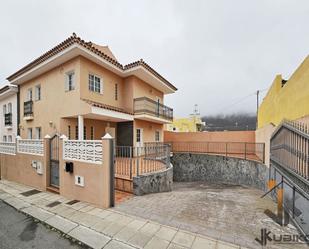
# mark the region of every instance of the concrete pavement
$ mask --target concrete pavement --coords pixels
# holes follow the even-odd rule
[[[0,184],[0,199],[23,213],[28,215],[51,227],[55,228],[66,236],[78,241],[92,248],[117,248],[121,249],[144,248],[154,248],[158,249],[163,248],[187,248],[198,249],[211,248],[216,249],[223,248],[227,249],[240,248],[240,246],[231,244],[176,228],[159,224],[146,219],[143,219],[110,209],[100,209],[88,203],[70,200],[56,194],[46,192],[42,192],[27,196],[22,194],[34,188],[1,179]]]

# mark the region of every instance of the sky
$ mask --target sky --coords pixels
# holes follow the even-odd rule
[[[142,58],[150,65],[179,89],[176,93],[166,96],[165,104],[173,108],[176,117],[184,117],[190,115],[197,103],[201,115],[229,114],[241,112],[255,113],[256,109],[256,91],[261,89],[260,102],[266,93],[276,75],[281,74],[287,80],[308,54],[309,48],[309,1],[305,0],[208,0],[115,0],[111,1],[73,0],[55,0],[51,1],[41,0],[8,0],[1,1],[0,14],[0,85],[7,84],[6,78],[17,70],[67,38],[74,32],[84,40],[109,46],[120,63],[125,64]]]

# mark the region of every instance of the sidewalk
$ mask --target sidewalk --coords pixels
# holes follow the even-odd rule
[[[153,248],[158,249],[162,248],[177,249],[189,248],[196,249],[205,249],[209,248],[218,249],[232,249],[240,247],[175,228],[164,226],[154,222],[123,214],[112,209],[99,209],[87,203],[67,199],[59,195],[47,192],[39,192],[30,187],[1,179],[0,184],[0,198],[5,202],[21,212],[26,214],[58,230],[67,236],[93,248],[117,249],[144,248],[149,249]]]

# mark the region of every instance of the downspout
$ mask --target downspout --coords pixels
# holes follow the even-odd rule
[[[17,135],[20,136],[20,86],[18,85],[17,100]]]

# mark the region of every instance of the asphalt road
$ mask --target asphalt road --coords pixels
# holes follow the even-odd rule
[[[45,249],[60,249],[83,248],[75,243],[73,243],[69,240],[64,238],[58,233],[50,230],[41,224],[35,222],[30,218],[21,213],[18,212],[13,208],[6,204],[0,200],[0,249],[25,249],[32,248]]]

